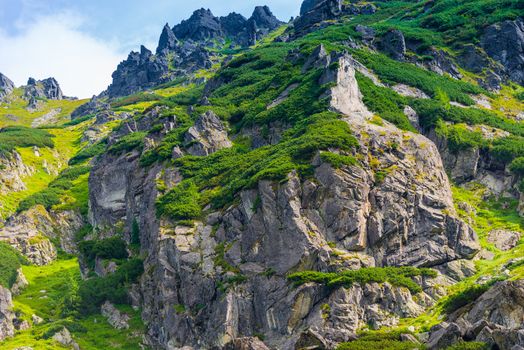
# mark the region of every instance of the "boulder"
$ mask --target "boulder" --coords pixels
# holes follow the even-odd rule
[[[306,33],[311,30],[313,26],[320,23],[324,21],[336,19],[338,17],[342,14],[342,0],[326,0],[322,1],[317,1],[314,7],[302,15],[297,18],[294,22],[294,27],[296,35],[301,35]]]
[[[130,318],[129,315],[120,312],[113,304],[107,301],[101,306],[101,314],[106,317],[110,325],[116,329],[129,329],[129,322]]]
[[[387,32],[382,38],[380,42],[380,48],[387,54],[396,60],[404,60],[406,52],[406,44],[403,33],[399,30],[395,29]]]
[[[515,231],[510,231],[502,229],[496,229],[489,232],[487,238],[487,242],[494,244],[496,248],[505,251],[509,250],[515,247],[519,241],[522,233]]]
[[[215,152],[220,149],[224,148],[228,148],[232,146],[232,144],[228,137],[228,133],[226,127],[218,117],[218,116],[211,111],[208,111],[197,119],[194,125],[188,131],[185,136],[185,142],[192,144],[188,149],[188,152],[193,155],[205,156]]]

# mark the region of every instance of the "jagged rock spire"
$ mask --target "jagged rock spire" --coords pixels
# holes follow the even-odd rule
[[[175,49],[176,45],[178,44],[178,40],[175,35],[168,23],[167,25],[167,22],[162,31],[162,33],[160,37],[158,46],[156,51],[158,55],[159,54],[160,54],[166,50],[171,50]]]

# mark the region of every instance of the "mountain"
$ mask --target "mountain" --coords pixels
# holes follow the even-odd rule
[[[285,24],[276,19],[267,7],[257,7],[249,19],[235,13],[221,18],[202,8],[176,26],[164,25],[155,54],[143,46],[117,67],[109,89],[46,125],[30,129],[31,118],[24,119],[24,129],[12,121],[0,129],[1,181],[3,224],[0,228],[0,335],[2,348],[159,349],[351,349],[523,349],[523,333],[524,133],[524,34],[522,1],[507,0],[359,1],[305,0],[298,17]],[[51,83],[31,82],[26,89],[9,93],[21,98],[36,85],[49,92],[44,103],[62,103]],[[61,163],[41,181],[40,153],[52,154],[55,149]],[[7,100],[0,107],[10,111],[17,106]],[[2,77],[2,92],[14,85]]]

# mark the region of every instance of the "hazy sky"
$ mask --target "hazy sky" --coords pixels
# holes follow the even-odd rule
[[[224,15],[234,11],[249,17],[256,5],[268,5],[277,17],[285,21],[298,14],[301,0],[106,0],[0,0],[0,71],[19,85],[25,84],[29,76],[39,79],[54,76],[59,81],[65,94],[70,96],[89,97],[104,90],[111,81],[111,74],[119,62],[126,58],[130,50],[139,48],[141,43],[154,51],[163,26],[167,21],[171,26],[190,16],[193,11],[202,7],[211,9],[215,15]]]

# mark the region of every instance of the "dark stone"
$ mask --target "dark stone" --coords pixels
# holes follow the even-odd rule
[[[485,31],[481,39],[481,45],[487,54],[496,61],[500,63],[504,66],[506,73],[510,79],[519,84],[524,86],[524,23],[521,18],[514,21],[507,20],[501,23],[489,26]]]
[[[197,41],[212,39],[224,36],[220,22],[218,18],[214,16],[210,10],[201,8],[193,13],[191,17],[187,20],[184,20],[173,28],[173,32],[178,38],[183,40],[190,39]]]
[[[458,57],[459,63],[466,69],[475,73],[479,73],[483,71],[483,69],[489,65],[489,61],[485,54],[479,48],[472,44],[469,44],[464,46],[462,53]]]
[[[304,1],[301,6],[300,13],[301,16],[314,9],[317,5],[321,3],[326,0],[304,0]]]
[[[318,24],[324,21],[336,19],[338,17],[342,14],[342,0],[325,0],[317,3],[313,8],[296,19],[294,23],[294,28],[297,35],[305,34],[313,25]]]
[[[159,42],[156,53],[159,54],[164,53],[164,52],[173,50],[177,47],[178,43],[178,41],[174,33],[170,27],[169,28],[169,24],[166,24],[163,29],[162,33],[160,37]]]
[[[113,82],[108,88],[107,92],[110,97],[123,96],[129,95],[150,87],[157,85],[163,82],[163,76],[168,73],[168,63],[165,58],[154,56],[150,50],[142,46],[140,53],[136,52],[131,52],[126,60],[120,63],[113,75]]]
[[[399,30],[394,29],[387,32],[382,38],[380,45],[381,49],[386,53],[396,60],[404,60],[405,55],[406,51],[406,44],[405,39],[403,33]]]
[[[220,21],[223,30],[226,36],[231,37],[235,37],[240,33],[245,30],[247,23],[247,19],[243,16],[234,12],[224,17],[220,17]]]
[[[375,39],[375,31],[373,28],[362,25],[361,26],[360,24],[355,27],[356,31],[360,33],[363,41],[371,42],[372,41]]]

